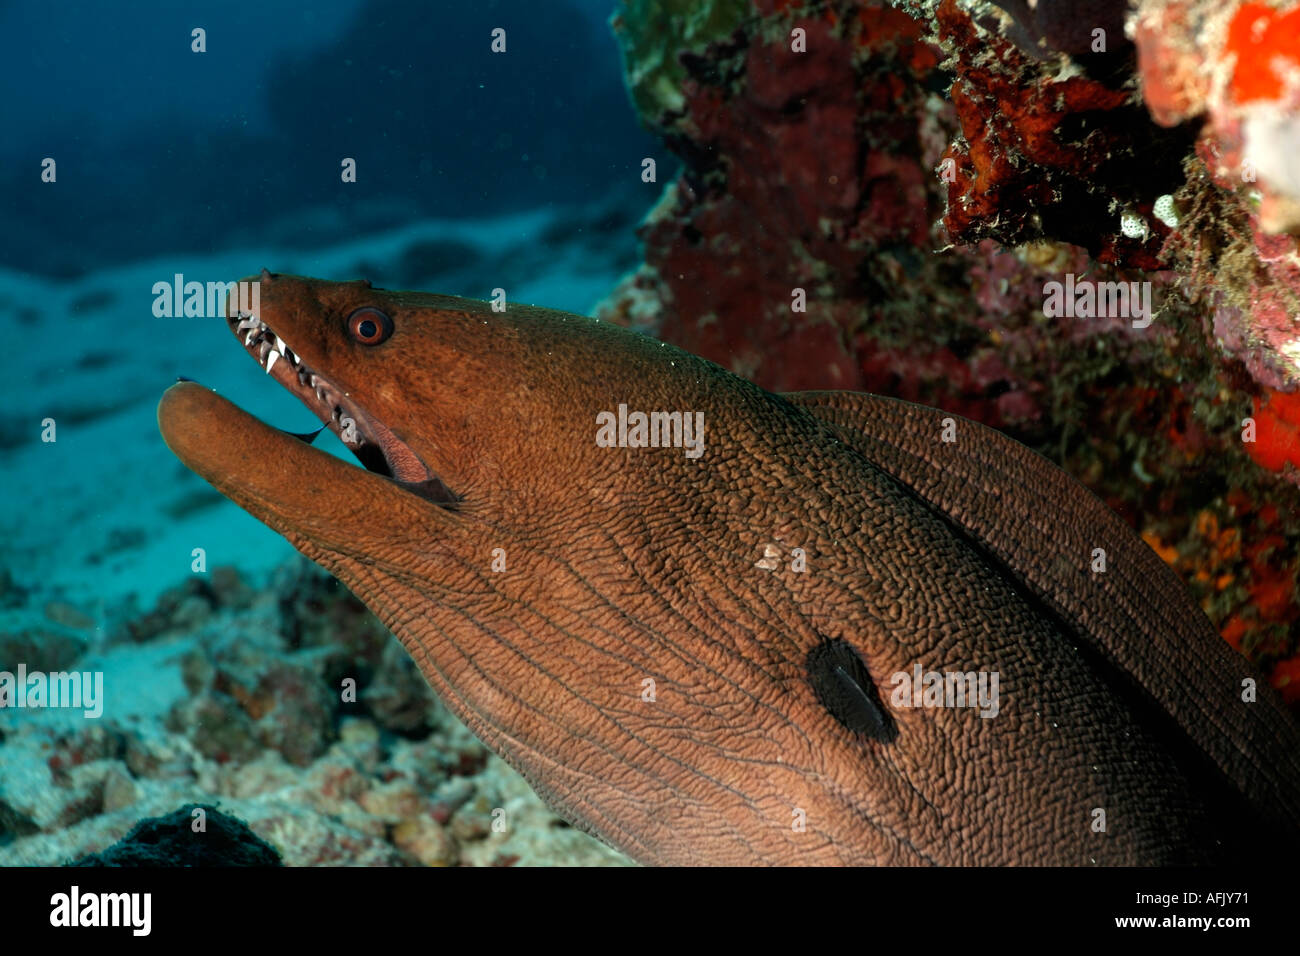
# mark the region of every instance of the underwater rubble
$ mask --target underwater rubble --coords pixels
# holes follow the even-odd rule
[[[303,558],[294,558],[263,587],[254,589],[231,567],[216,568],[164,593],[152,610],[127,616],[70,644],[34,638],[68,626],[49,621],[17,634],[0,635],[0,655],[29,644],[51,648],[44,658],[20,658],[56,671],[101,666],[109,681],[138,682],[118,692],[152,701],[146,708],[106,708],[102,718],[59,721],[57,713],[5,709],[0,727],[5,769],[0,778],[0,865],[57,865],[98,853],[104,858],[86,862],[119,865],[140,851],[111,847],[143,819],[190,811],[198,803],[238,818],[287,865],[629,865],[628,859],[568,825],[543,805],[519,775],[491,753],[438,702],[401,646],[347,590]],[[209,817],[214,839],[229,842],[231,830]],[[61,607],[54,615],[68,621],[75,610]]]
[[[1206,0],[1041,0],[815,0],[625,0],[613,20],[633,106],[683,163],[641,226],[646,261],[600,306],[600,317],[652,333],[776,390],[857,388],[937,406],[1000,428],[1058,463],[1106,501],[1182,576],[1226,640],[1262,665],[1289,704],[1300,705],[1300,116],[1300,13],[1293,4]],[[1073,293],[1110,289],[1112,313]]]

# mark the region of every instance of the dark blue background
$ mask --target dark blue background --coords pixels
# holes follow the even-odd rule
[[[77,276],[110,262],[185,251],[202,252],[264,240],[307,247],[424,216],[480,216],[544,205],[592,202],[632,192],[627,201],[644,211],[646,191],[634,189],[642,156],[657,156],[664,181],[669,160],[656,140],[640,128],[624,92],[618,49],[606,22],[617,0],[341,0],[301,3],[237,0],[50,3],[46,0],[0,2],[0,56],[6,135],[0,139],[0,193],[4,198],[0,261],[9,268],[55,276]],[[58,161],[58,189],[41,188],[39,163],[46,155]],[[339,180],[342,157],[358,160],[358,183],[345,188]],[[497,25],[507,29],[507,54],[490,53],[490,31]],[[207,30],[207,53],[192,53],[190,31],[198,25]]]

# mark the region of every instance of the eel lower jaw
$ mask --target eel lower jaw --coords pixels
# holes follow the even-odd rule
[[[444,508],[456,509],[461,501],[415,452],[323,375],[307,366],[278,335],[256,316],[242,312],[227,318],[228,324],[245,349],[273,379],[301,400],[353,453],[365,469],[388,478],[407,491]],[[314,436],[295,435],[309,444]]]

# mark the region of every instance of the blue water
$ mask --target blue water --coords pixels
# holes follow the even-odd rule
[[[626,100],[615,43],[606,22],[614,0],[477,0],[473,3],[352,0],[300,4],[242,0],[135,0],[110,4],[16,0],[0,5],[0,86],[4,91],[6,135],[0,145],[5,220],[0,263],[48,275],[73,276],[144,255],[233,248],[269,235],[302,245],[428,216],[471,217],[538,206],[588,203],[630,184],[643,156],[665,157],[662,146],[640,128]],[[42,188],[40,163],[49,156],[58,163],[58,189]],[[343,156],[357,160],[357,181],[345,188],[338,174]],[[491,30],[506,29],[506,53],[491,52]],[[194,52],[194,29],[204,29],[206,52]]]

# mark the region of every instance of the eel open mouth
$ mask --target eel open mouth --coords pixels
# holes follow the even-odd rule
[[[410,492],[446,508],[455,509],[461,500],[409,447],[323,375],[303,363],[287,343],[258,317],[246,311],[226,317],[231,330],[266,372],[313,411],[322,423],[337,435],[367,470],[389,478]],[[303,434],[288,433],[310,444],[319,432]]]

